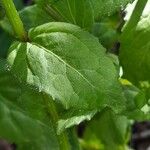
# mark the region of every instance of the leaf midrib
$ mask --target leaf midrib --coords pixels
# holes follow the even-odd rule
[[[60,57],[54,53],[50,50],[44,47],[39,44],[33,42],[29,44],[32,44],[44,50],[48,53],[50,54],[59,60],[67,66],[73,70],[83,78],[92,88],[97,89],[97,87],[96,87],[87,79],[86,78],[86,77],[75,68],[66,62]]]

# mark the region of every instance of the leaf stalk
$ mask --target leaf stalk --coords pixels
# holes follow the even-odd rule
[[[54,103],[53,100],[50,99],[48,95],[47,97],[47,95],[43,93],[43,98],[47,107],[48,113],[50,115],[55,131],[59,142],[60,150],[70,150],[70,145],[68,141],[67,133],[65,131],[58,135],[57,132],[57,125],[59,118],[59,116]]]
[[[1,0],[2,6],[4,7],[6,14],[7,17],[9,21],[12,26],[16,36],[18,38],[22,41],[27,41],[27,34],[25,30],[22,22],[18,13],[14,4],[12,0]]]
[[[145,7],[148,1],[149,0],[138,0],[133,12],[131,16],[129,21],[124,30],[124,33],[127,33],[132,29],[136,27],[139,21]]]

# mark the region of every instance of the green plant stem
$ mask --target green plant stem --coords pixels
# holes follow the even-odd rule
[[[2,4],[2,5],[4,8],[9,21],[10,21],[11,24],[15,33],[15,34],[17,37],[18,38],[22,41],[26,41],[27,39],[27,35],[24,28],[23,24],[20,18],[18,13],[12,0],[1,0]]]
[[[138,0],[134,10],[128,23],[126,26],[125,30],[124,28],[124,33],[128,33],[128,31],[136,27],[139,21],[145,7],[148,1],[149,0]]]
[[[60,150],[70,150],[70,146],[68,140],[67,134],[68,133],[64,132],[58,135],[57,132],[57,125],[59,118],[55,105],[53,101],[54,100],[52,100],[45,94],[43,94],[43,98],[48,109],[48,112],[50,116],[54,126],[59,142],[60,148]]]

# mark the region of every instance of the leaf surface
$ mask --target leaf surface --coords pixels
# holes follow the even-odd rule
[[[47,0],[45,1],[41,0],[37,0],[38,3],[43,7],[44,7],[47,12],[52,16],[54,16],[54,18],[57,18],[57,21],[63,21],[68,22],[79,25],[79,26],[84,28],[86,27],[90,27],[94,20],[100,20],[103,18],[111,15],[118,11],[120,9],[124,7],[125,7],[126,4],[132,1],[133,0],[109,0],[105,1],[101,0],[85,0],[87,1],[81,0],[56,0],[58,1],[52,0]]]
[[[56,0],[58,1],[52,0],[48,0],[44,1],[42,0],[38,0],[38,4],[44,8],[49,15],[53,17],[56,21],[61,21],[71,23],[78,25],[83,28],[89,29],[93,23],[94,19],[93,8],[92,10],[91,2],[88,0],[87,1],[83,0]]]
[[[92,4],[94,12],[94,16],[96,20],[98,20],[104,17],[110,16],[116,12],[120,10],[119,9],[123,8],[130,2],[134,0],[90,0]]]
[[[21,84],[20,84],[13,78],[11,74],[6,71],[5,70],[5,64],[2,60],[2,62],[0,62],[1,69],[0,70],[0,138],[4,139],[10,142],[10,143],[14,143],[16,144],[18,149],[20,150],[33,149],[45,150],[49,150],[50,147],[54,149],[58,149],[59,150],[59,145],[52,125],[50,121],[50,119],[46,124],[43,120],[47,120],[46,116],[46,109],[42,108],[42,101],[39,101],[37,96],[36,98],[36,92],[28,92],[31,91],[27,88],[22,88]]]
[[[64,23],[55,23],[46,24],[33,29],[29,33],[31,43],[22,43],[16,42],[11,46],[9,55],[8,60],[11,66],[13,73],[17,75],[20,80],[33,86],[39,90],[46,93],[53,98],[56,103],[62,105],[64,109],[68,110],[71,108],[77,110],[94,110],[98,108],[102,108],[106,106],[110,106],[116,112],[121,111],[124,107],[123,103],[125,102],[121,88],[118,82],[118,77],[117,72],[113,63],[106,53],[104,48],[100,44],[97,39],[88,33],[82,30],[78,27],[70,24]]]

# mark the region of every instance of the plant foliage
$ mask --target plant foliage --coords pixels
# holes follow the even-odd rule
[[[150,79],[149,74],[150,70],[149,59],[149,40],[150,36],[149,13],[150,5],[148,0],[140,0],[136,1],[126,0],[109,0],[105,1],[101,0],[35,0],[33,5],[24,7],[22,1],[15,1],[15,5],[9,0],[0,0],[1,17],[0,24],[0,138],[16,145],[18,150],[95,150],[125,150],[129,149],[127,144],[130,139],[131,124],[135,121],[144,121],[150,119],[150,109],[149,105],[150,89]],[[11,10],[15,20],[12,19],[10,14]],[[18,12],[16,11],[14,5],[19,10]],[[77,134],[78,129],[81,133]],[[81,123],[84,127],[80,126]]]

